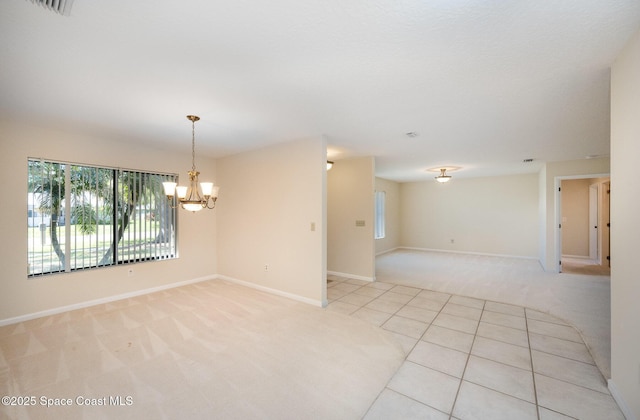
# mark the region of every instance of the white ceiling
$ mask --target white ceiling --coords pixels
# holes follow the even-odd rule
[[[433,179],[424,169],[445,165],[462,167],[455,176],[486,176],[537,171],[543,161],[571,160],[609,153],[609,67],[628,39],[640,26],[640,0],[270,0],[135,0],[75,0],[70,16],[61,16],[25,0],[0,1],[0,112],[6,116],[73,130],[147,142],[158,147],[190,151],[191,127],[185,115],[193,113],[203,118],[196,126],[197,153],[218,157],[278,142],[315,136],[326,136],[332,161],[355,156],[376,156],[377,176],[400,181]],[[407,137],[406,132],[418,132],[418,137]],[[534,163],[522,163],[524,158],[535,158]]]

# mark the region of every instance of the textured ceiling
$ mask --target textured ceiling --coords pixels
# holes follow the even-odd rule
[[[487,1],[469,0],[233,0],[148,0],[74,1],[70,16],[61,16],[25,0],[0,1],[0,112],[5,116],[63,128],[144,142],[163,148],[189,149],[191,129],[185,115],[193,113],[203,118],[196,126],[197,153],[218,157],[287,140],[326,136],[332,160],[355,156],[375,156],[378,176],[400,181],[433,179],[424,169],[440,166],[461,166],[456,176],[484,176],[537,171],[541,162],[576,159],[609,153],[609,67],[628,39],[640,26],[640,0]],[[522,163],[524,158],[535,158],[534,163]]]

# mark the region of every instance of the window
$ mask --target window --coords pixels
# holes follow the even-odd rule
[[[377,239],[381,239],[385,237],[385,205],[386,193],[383,191],[375,191],[375,215],[374,238]]]
[[[28,208],[27,215],[29,276],[72,271],[142,261],[176,258],[176,213],[164,195],[162,181],[176,181],[177,176],[172,174],[162,174],[29,159],[28,164]]]

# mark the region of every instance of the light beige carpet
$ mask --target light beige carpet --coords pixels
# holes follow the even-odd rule
[[[33,419],[111,418],[124,419],[231,419],[254,418],[289,419],[314,418],[361,418],[405,359],[405,353],[389,333],[368,323],[298,302],[220,281],[210,281],[29,321],[0,328],[0,395],[36,396],[35,407],[0,406],[0,418]],[[44,407],[42,397],[54,399],[72,399],[71,406]],[[103,401],[108,405],[82,406],[87,398],[91,404]],[[122,406],[111,404],[119,396]]]
[[[527,259],[425,251],[399,250],[376,257],[376,280],[426,289],[527,307],[550,314],[567,322],[579,331],[592,354],[596,364],[606,378],[610,378],[610,277],[563,273],[559,274],[545,272],[537,261]]]

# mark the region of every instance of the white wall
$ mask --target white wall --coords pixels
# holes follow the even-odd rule
[[[449,183],[443,184],[432,181],[402,183],[400,188],[401,204],[401,244],[406,247],[529,257],[536,258],[538,253],[538,174],[533,174],[466,179],[454,177]]]
[[[0,262],[2,269],[0,280],[0,322],[58,308],[169,285],[173,283],[214,275],[217,269],[216,254],[216,211],[205,211],[194,214],[181,211],[179,215],[179,259],[149,262],[29,278],[27,276],[27,161],[29,157],[152,171],[178,173],[183,181],[187,177],[186,172],[191,166],[189,149],[183,155],[138,145],[125,139],[109,137],[95,138],[76,133],[32,126],[4,119],[0,123],[0,178],[5,180],[3,192],[7,198],[0,207],[2,238],[0,242]],[[215,181],[215,164],[212,160],[198,159],[198,167],[203,177]],[[127,276],[127,269],[134,267],[134,276]]]
[[[336,161],[333,167],[327,174],[327,209],[328,219],[327,250],[327,270],[331,273],[350,276],[356,278],[371,280],[375,279],[374,207],[374,169],[375,163],[373,157],[363,157]],[[365,225],[361,227],[356,225],[357,220],[365,221]]]
[[[218,160],[218,182],[221,186],[218,210],[218,272],[223,276],[319,305],[326,304],[326,145],[323,139],[310,139],[284,143],[223,158]],[[311,230],[311,224],[315,224],[315,230]]]
[[[380,178],[375,178],[375,191],[385,191],[385,237],[380,239],[375,239],[376,254],[380,254],[400,247],[400,184],[396,182]]]
[[[538,252],[539,261],[546,270],[546,257],[547,253],[546,249],[547,243],[547,218],[553,215],[547,215],[547,202],[546,204],[547,196],[546,189],[547,169],[545,164],[538,173]]]
[[[640,273],[638,261],[638,252],[640,248],[640,187],[638,181],[638,156],[640,156],[640,32],[637,32],[624,49],[612,67],[611,156],[611,303],[612,310],[611,335],[612,374],[610,386],[614,394],[618,396],[626,407],[628,420],[640,419],[640,306],[637,302],[640,298]]]

